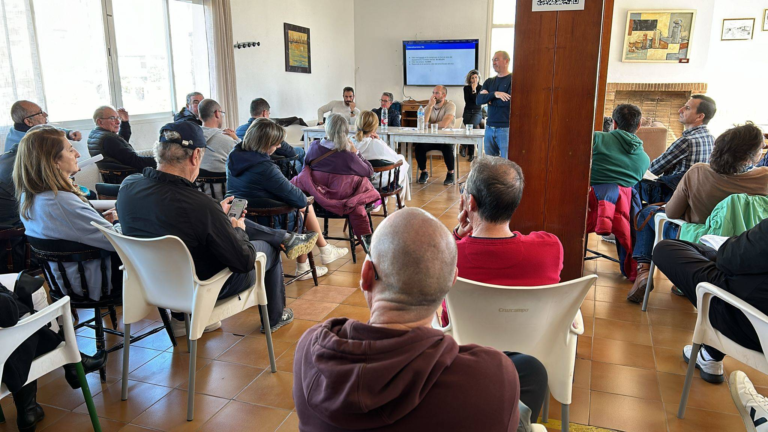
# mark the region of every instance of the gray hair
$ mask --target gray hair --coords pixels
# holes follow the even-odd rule
[[[99,107],[94,111],[93,115],[93,119],[94,123],[97,123],[97,120],[101,119],[105,110],[110,109],[117,111],[111,106],[107,105],[104,105]]]
[[[389,98],[389,102],[394,102],[394,98],[392,93],[388,92],[384,92],[383,91],[382,96],[387,96]]]
[[[195,91],[186,95],[186,103],[188,106],[191,102],[192,98],[196,96],[200,96],[203,97],[203,94],[199,92]]]
[[[334,143],[334,148],[338,151],[350,151],[350,142],[348,137],[349,131],[349,125],[347,119],[339,113],[334,113],[327,117],[325,128],[327,138]]]
[[[161,142],[159,141],[155,143],[154,150],[154,155],[157,165],[163,165],[178,166],[191,157],[194,152],[194,148],[186,148],[174,142]],[[163,131],[164,137],[168,140],[176,140],[181,139],[181,135],[175,131]]]
[[[214,116],[216,110],[221,110],[220,104],[216,101],[212,99],[203,99],[198,106],[198,113],[201,120],[206,121],[210,119]]]
[[[12,105],[11,110],[11,117],[14,123],[22,123],[26,117],[30,115],[26,108],[24,108],[24,104],[27,103],[31,104],[32,102],[25,100],[19,100]]]
[[[505,158],[497,157],[482,157],[473,161],[465,186],[465,193],[474,196],[477,206],[477,213],[481,220],[493,224],[508,223],[521,201],[524,187],[524,179],[522,170],[518,164]]]

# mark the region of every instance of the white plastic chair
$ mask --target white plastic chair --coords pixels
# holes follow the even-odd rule
[[[94,430],[100,432],[101,430],[95,407],[81,361],[74,330],[70,306],[70,298],[67,296],[41,310],[20,320],[15,326],[7,328],[0,328],[0,375],[1,375],[9,356],[28,338],[50,322],[61,315],[65,340],[56,349],[37,358],[32,363],[28,377],[27,384],[67,364],[75,363],[79,380]],[[0,384],[0,400],[10,394],[5,384]],[[0,417],[4,418],[0,408]],[[9,289],[14,286],[10,285]]]
[[[232,272],[226,268],[207,280],[201,281],[197,278],[192,258],[184,243],[178,237],[170,236],[148,239],[140,239],[122,235],[92,223],[96,228],[100,229],[114,247],[123,262],[123,317],[126,334],[130,334],[130,324],[141,320],[158,307],[185,313],[190,359],[187,420],[193,420],[197,341],[202,335],[206,326],[217,322],[257,305],[261,307],[262,321],[265,330],[272,374],[276,372],[276,368],[267,308],[267,300],[264,282],[264,274],[266,266],[266,254],[256,253],[256,284],[250,289],[228,298],[217,300],[219,292]],[[125,337],[124,342],[122,380],[122,400],[127,400],[129,353],[130,339]]]
[[[709,318],[709,311],[712,298],[716,297],[738,309],[747,317],[757,333],[764,352],[768,349],[768,317],[750,304],[730,293],[712,284],[704,282],[698,284],[696,289],[698,312],[696,326],[694,330],[692,350],[678,412],[678,418],[684,418],[685,411],[697,358],[702,344],[709,346],[730,356],[764,373],[768,373],[768,359],[764,353],[747,349],[728,338],[712,327]]]
[[[659,242],[663,240],[663,230],[666,223],[672,223],[680,227],[687,222],[679,219],[669,219],[664,212],[655,213],[654,219],[655,227],[655,232],[654,249]],[[653,281],[655,269],[655,264],[652,259],[643,301],[642,306],[642,311],[646,312],[650,293],[653,288]]]
[[[32,294],[32,300],[35,310],[40,311],[47,307],[49,304],[48,297],[44,289],[39,289]],[[0,283],[12,291],[19,273],[8,273],[0,275]],[[56,320],[51,321],[51,330],[58,333],[59,326]]]
[[[549,390],[554,398],[562,404],[562,431],[567,432],[569,425],[569,408],[572,398],[572,387],[578,335],[583,334],[584,328],[582,316],[579,309],[590,288],[594,285],[598,275],[591,275],[554,285],[528,287],[511,287],[485,284],[459,278],[446,297],[446,301],[450,322],[447,327],[441,328],[434,319],[433,326],[451,334],[460,345],[475,344],[492,347],[502,351],[520,352],[537,358],[547,369]],[[548,421],[549,398],[547,394],[542,414],[542,422]]]

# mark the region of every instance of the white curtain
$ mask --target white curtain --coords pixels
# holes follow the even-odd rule
[[[211,88],[211,97],[219,103],[225,113],[224,127],[235,129],[238,125],[238,114],[236,81],[230,0],[204,0],[204,5],[208,46],[209,65]]]

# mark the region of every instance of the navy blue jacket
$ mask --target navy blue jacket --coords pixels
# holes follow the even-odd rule
[[[503,101],[495,96],[495,91],[500,91],[506,93],[511,94],[511,83],[512,73],[504,77],[495,77],[487,79],[481,89],[489,92],[487,94],[477,93],[476,103],[479,105],[488,104],[488,116],[486,120],[486,125],[493,127],[509,128],[510,106],[510,101]]]
[[[227,160],[227,195],[248,200],[248,206],[266,208],[287,205],[297,208],[305,208],[307,204],[307,198],[301,190],[289,182],[267,154],[243,150],[241,143],[234,147]],[[285,217],[274,217],[275,228],[281,228]],[[269,226],[269,217],[257,218],[257,222],[262,225]],[[294,219],[293,212],[289,219],[289,229],[293,229]]]
[[[391,105],[388,111],[388,126],[397,127],[401,127],[401,115],[400,111],[395,109]],[[377,116],[379,118],[379,122],[381,122],[381,115],[382,107],[371,109]]]

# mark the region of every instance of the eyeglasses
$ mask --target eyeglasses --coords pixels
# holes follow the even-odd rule
[[[201,101],[196,100],[192,100],[191,103],[193,105],[199,105],[199,104]]]
[[[466,181],[458,184],[459,188],[460,194],[464,194],[465,191]]]
[[[225,115],[226,113],[226,112],[219,110],[215,110],[218,111],[220,114]]]
[[[366,257],[367,260],[370,261],[374,271],[374,280],[377,280],[377,282],[380,278],[375,265],[371,257],[370,256],[370,250],[369,253]]]
[[[47,114],[45,111],[41,110],[40,112],[24,117],[23,121],[24,120],[29,119],[35,117],[39,115],[42,115],[47,116]]]
[[[391,102],[387,99],[388,100],[382,99],[380,99],[380,102],[384,103],[388,103]]]
[[[101,118],[103,120],[107,120],[114,121],[119,120],[119,117],[115,116],[109,116],[111,117]]]

